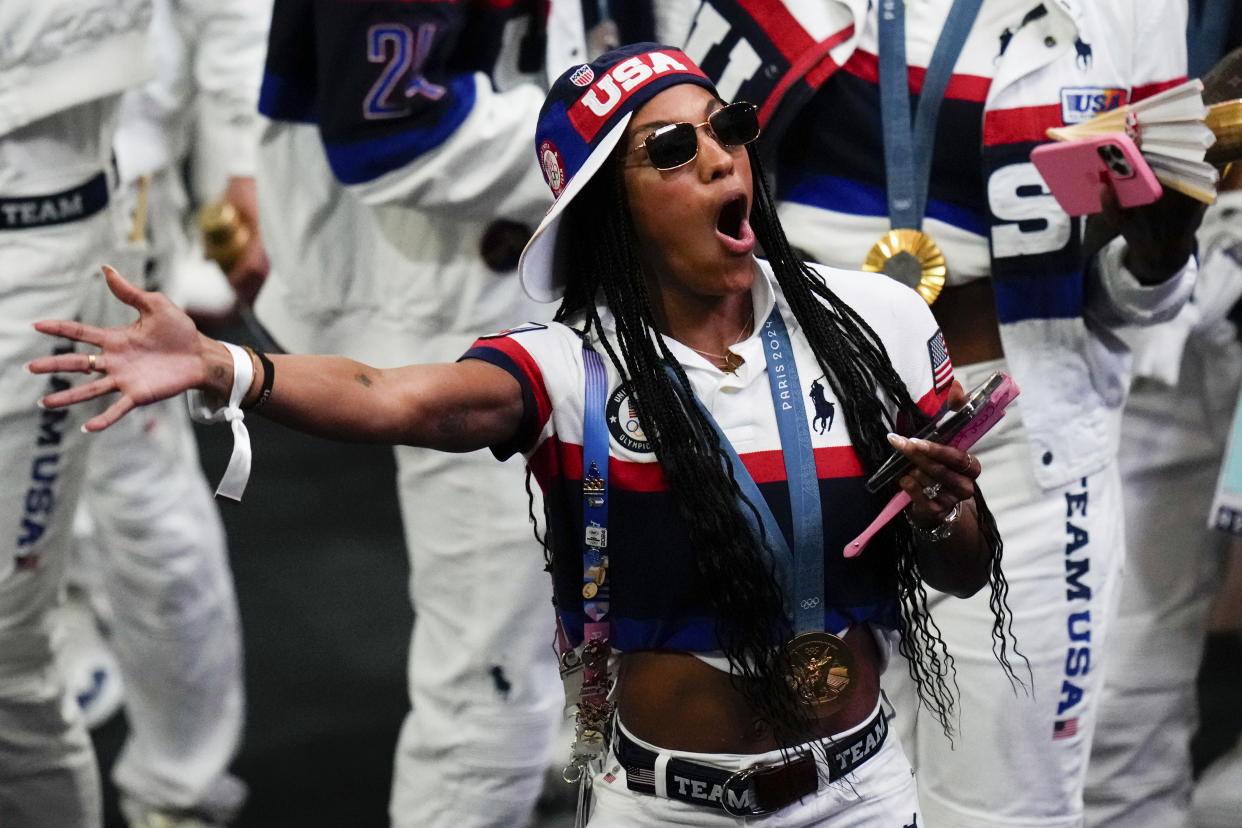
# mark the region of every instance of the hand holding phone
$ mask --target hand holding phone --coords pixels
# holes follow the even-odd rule
[[[1133,140],[1123,132],[1111,132],[1089,137],[1040,145],[1032,151],[1030,158],[1063,210],[1073,217],[1100,212],[1103,207],[1100,196],[1100,184],[1108,182],[1122,207],[1132,207],[1154,202],[1162,195],[1162,187]]]
[[[982,383],[970,392],[965,403],[958,409],[949,412],[913,436],[947,445],[966,451],[972,446],[1003,417],[1006,406],[1018,396],[1019,389],[1010,376],[1002,372],[994,372]],[[905,490],[899,490],[867,529],[845,547],[843,553],[847,559],[857,556],[874,535],[890,520],[910,503],[910,496]],[[910,471],[913,464],[904,454],[895,451],[865,484],[869,492],[879,491]]]
[[[912,436],[966,450],[1002,417],[1005,408],[1018,394],[1017,386],[1010,377],[1002,372],[995,372],[969,393],[965,402],[960,408],[950,411]],[[874,493],[880,491],[911,470],[912,463],[903,453],[894,451],[878,471],[866,481],[867,491]]]

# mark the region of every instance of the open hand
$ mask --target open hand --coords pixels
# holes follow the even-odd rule
[[[105,411],[89,420],[84,427],[86,431],[99,431],[113,424],[134,408],[174,396],[188,389],[209,384],[211,378],[219,381],[213,384],[228,388],[233,376],[208,378],[204,354],[211,345],[221,346],[198,332],[193,322],[163,294],[140,290],[111,268],[102,268],[110,290],[120,300],[138,311],[139,319],[126,327],[104,328],[66,320],[42,320],[33,325],[40,332],[81,342],[99,349],[97,353],[72,353],[38,358],[27,366],[35,374],[63,372],[99,373],[103,375],[95,380],[43,397],[40,404],[48,408],[60,408],[115,392],[121,394]]]

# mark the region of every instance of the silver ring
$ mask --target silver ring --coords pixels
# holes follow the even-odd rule
[[[938,495],[942,488],[942,484],[940,482],[936,482],[923,488],[922,492],[925,498],[929,500],[934,500]]]

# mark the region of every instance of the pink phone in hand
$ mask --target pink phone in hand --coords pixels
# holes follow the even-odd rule
[[[947,414],[938,421],[914,436],[967,450],[984,434],[997,424],[1003,416],[1006,408],[1018,395],[1019,389],[1010,376],[1002,372],[994,372],[981,384],[971,391],[965,403],[958,409]],[[846,559],[858,556],[866,545],[885,525],[912,501],[906,490],[899,490],[869,526],[842,550]],[[878,491],[909,471],[912,465],[904,455],[896,451],[867,482],[865,487],[872,492]]]
[[[1069,215],[1076,216],[1101,212],[1100,183],[1109,182],[1121,207],[1132,207],[1154,202],[1162,193],[1162,187],[1132,139],[1123,132],[1111,132],[1093,137],[1040,145],[1032,151],[1030,158],[1060,205]]]

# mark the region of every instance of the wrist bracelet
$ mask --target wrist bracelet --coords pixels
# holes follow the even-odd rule
[[[262,366],[263,372],[262,384],[259,393],[254,402],[246,407],[250,410],[255,410],[263,406],[270,397],[274,381],[274,366],[269,357],[264,352],[257,352],[249,346],[245,346],[245,350]]]
[[[916,539],[931,543],[939,543],[950,537],[954,532],[960,516],[961,506],[960,502],[954,505],[938,525],[929,530],[918,526],[906,513],[907,521],[912,529]]]

